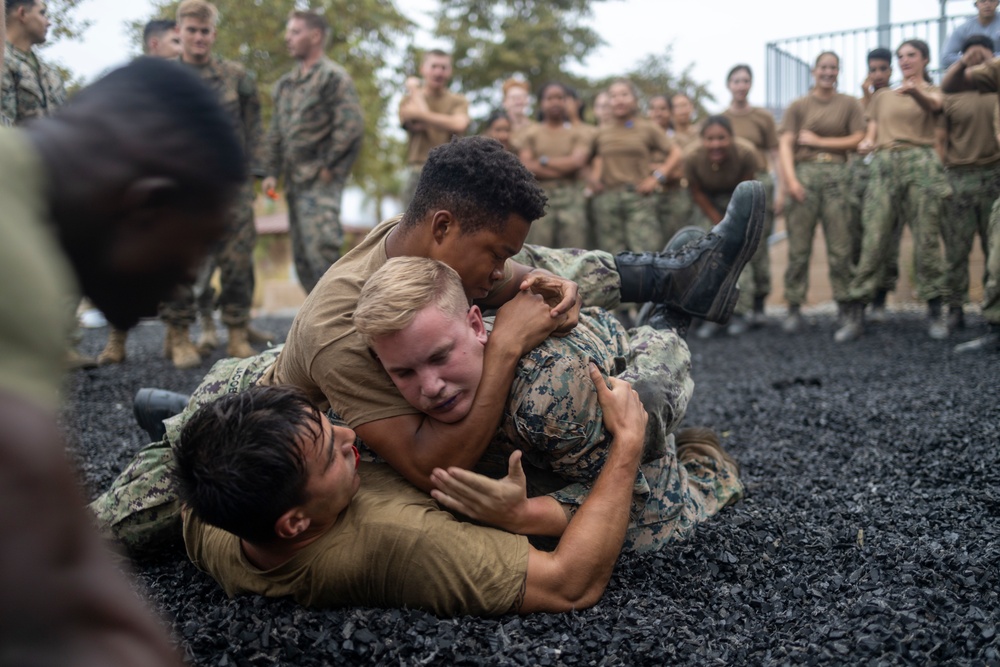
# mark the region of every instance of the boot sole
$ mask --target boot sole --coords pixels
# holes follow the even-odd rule
[[[757,250],[762,235],[766,204],[763,186],[757,181],[748,181],[751,190],[752,200],[750,208],[750,219],[746,227],[743,244],[731,270],[721,285],[716,298],[704,319],[710,320],[720,324],[726,324],[732,315],[739,297],[738,280],[746,265]]]

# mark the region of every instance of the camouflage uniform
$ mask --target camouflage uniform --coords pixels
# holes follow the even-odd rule
[[[339,258],[342,241],[340,214],[342,192],[354,162],[360,150],[364,127],[362,112],[353,81],[341,66],[324,57],[303,74],[298,66],[278,80],[273,89],[274,110],[267,142],[266,171],[269,176],[284,176],[289,209],[289,223],[296,269],[299,279],[306,291],[310,292],[329,266]],[[319,177],[324,167],[333,175],[328,183]]]
[[[997,200],[992,209],[987,234],[987,277],[984,289],[983,315],[987,322],[1000,325],[1000,200]]]
[[[583,184],[578,182],[565,182],[561,183],[542,183],[548,199],[546,215],[532,223],[526,242],[551,248],[593,248],[593,233],[588,221]]]
[[[636,252],[661,250],[666,243],[657,219],[656,210],[656,199],[654,195],[642,195],[630,187],[622,187],[607,190],[595,196],[592,201],[597,246],[602,250],[610,252],[631,251]]]
[[[874,158],[874,153],[864,157],[854,154],[849,161],[849,171],[851,175],[851,202],[852,214],[850,231],[851,241],[851,258],[852,266],[856,266],[860,258],[863,233],[862,216],[865,194],[871,179],[871,162]],[[882,270],[882,276],[879,282],[879,289],[887,293],[894,291],[899,273],[899,254],[902,226],[897,219],[893,226],[893,234],[889,258]]]
[[[4,67],[0,97],[0,114],[14,124],[21,124],[31,119],[49,116],[67,100],[62,77],[56,69],[39,59],[32,49],[26,54],[7,42],[5,46]]]
[[[224,395],[243,391],[254,385],[274,362],[283,346],[278,346],[246,359],[222,359],[214,365],[192,396],[188,406],[182,413],[165,421],[166,433],[164,440],[149,445],[139,451],[114,482],[109,490],[97,498],[90,506],[97,518],[99,528],[108,538],[116,540],[134,555],[144,555],[164,546],[179,541],[181,536],[180,505],[172,478],[175,467],[174,451],[182,428],[198,408]]]
[[[657,216],[661,226],[661,235],[667,242],[683,227],[693,224],[694,214],[694,202],[687,187],[676,184],[656,194],[656,200]],[[707,224],[707,220],[702,216],[698,219]],[[702,226],[707,229],[711,226],[703,223]]]
[[[230,328],[246,327],[249,322],[254,288],[253,250],[256,244],[256,232],[253,215],[254,188],[249,180],[240,191],[227,216],[227,232],[215,250],[213,259],[220,269],[220,291],[216,302],[221,311],[223,323]],[[258,153],[261,147],[261,121],[260,104],[255,81],[241,64],[219,58],[213,58],[204,66],[188,65],[218,96],[220,102],[232,121],[254,173],[260,174]],[[180,287],[171,300],[161,305],[161,318],[170,325],[185,326],[193,322],[195,314],[195,294],[191,285]]]
[[[495,457],[503,473],[507,457],[516,449],[522,449],[527,474],[536,491],[546,491],[572,513],[584,502],[606,459],[611,436],[602,426],[602,413],[587,367],[593,359],[604,373],[631,382],[649,413],[644,452],[633,490],[630,524],[623,549],[640,552],[659,549],[669,542],[688,537],[696,525],[742,497],[743,489],[735,467],[702,458],[689,459],[679,464],[672,432],[682,420],[694,387],[690,375],[690,354],[684,341],[671,331],[659,331],[643,326],[626,333],[613,315],[602,309],[585,309],[572,336],[548,339],[520,360],[500,426],[485,458]],[[550,475],[533,475],[533,468]]]
[[[883,277],[883,268],[890,255],[896,217],[910,225],[914,240],[915,282],[918,298],[923,301],[947,296],[944,265],[940,245],[940,224],[945,198],[952,194],[940,160],[930,147],[912,147],[903,149],[878,151],[871,164],[872,178],[865,196],[863,219],[864,227],[861,257],[849,289],[850,300],[866,303],[871,301]]]
[[[949,295],[949,305],[960,306],[967,300],[969,288],[969,257],[976,233],[978,233],[985,251],[988,237],[988,227],[993,206],[1000,194],[1000,163],[986,166],[949,167],[946,172],[954,194],[946,205],[947,216],[942,220],[941,231],[945,246]]]
[[[788,264],[784,278],[786,300],[793,305],[800,305],[805,302],[808,285],[808,271],[816,224],[821,219],[826,240],[830,281],[834,298],[838,302],[847,302],[852,270],[852,253],[850,193],[851,177],[846,163],[828,162],[806,162],[795,165],[796,176],[806,192],[806,199],[801,203],[789,197],[786,209],[786,223],[788,234]]]
[[[734,312],[738,314],[745,314],[752,311],[755,298],[763,301],[771,292],[771,278],[768,240],[773,231],[775,215],[774,207],[775,189],[774,177],[768,172],[761,172],[754,177],[764,185],[766,202],[764,226],[762,234],[762,239],[752,258],[747,264],[739,280],[740,294],[738,302]],[[723,207],[720,211],[725,212]]]

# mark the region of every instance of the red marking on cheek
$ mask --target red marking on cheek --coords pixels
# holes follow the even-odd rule
[[[356,471],[360,461],[360,455],[358,450],[357,447],[352,445],[352,448],[354,452],[355,458],[355,469]]]

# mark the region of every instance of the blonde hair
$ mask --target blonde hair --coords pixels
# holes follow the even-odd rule
[[[412,323],[417,314],[429,306],[436,306],[447,315],[463,319],[469,310],[469,301],[464,291],[460,277],[456,271],[442,262],[422,257],[402,257],[391,259],[368,279],[361,291],[353,317],[354,326],[367,346],[371,346],[374,339],[402,331]]]
[[[177,8],[176,19],[178,26],[184,18],[191,18],[195,20],[207,22],[214,26],[218,23],[218,10],[213,4],[204,0],[183,0]]]
[[[511,88],[522,88],[525,92],[530,94],[529,84],[524,79],[508,78],[502,85],[502,93],[505,98]]]

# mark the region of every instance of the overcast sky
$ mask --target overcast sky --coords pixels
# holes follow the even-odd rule
[[[842,0],[808,3],[797,0],[721,0],[692,2],[688,0],[608,0],[594,3],[593,26],[608,44],[595,51],[583,68],[573,68],[594,77],[613,75],[624,71],[649,54],[660,54],[672,43],[675,70],[692,63],[694,79],[708,82],[721,107],[729,99],[723,83],[726,71],[736,62],[748,62],[754,69],[759,83],[750,94],[752,103],[764,104],[765,44],[775,40],[832,31],[874,26],[877,22],[877,0]],[[92,79],[106,69],[133,56],[124,26],[131,20],[151,18],[149,0],[84,0],[77,15],[94,22],[81,41],[59,43],[46,50],[44,56],[62,63],[83,79]],[[895,22],[932,18],[940,13],[940,0],[895,0],[890,19]],[[425,27],[431,25],[427,15],[437,4],[436,0],[401,0],[396,3],[405,14]],[[948,1],[949,14],[974,14],[973,0]],[[417,40],[420,47],[433,43],[427,36]]]

